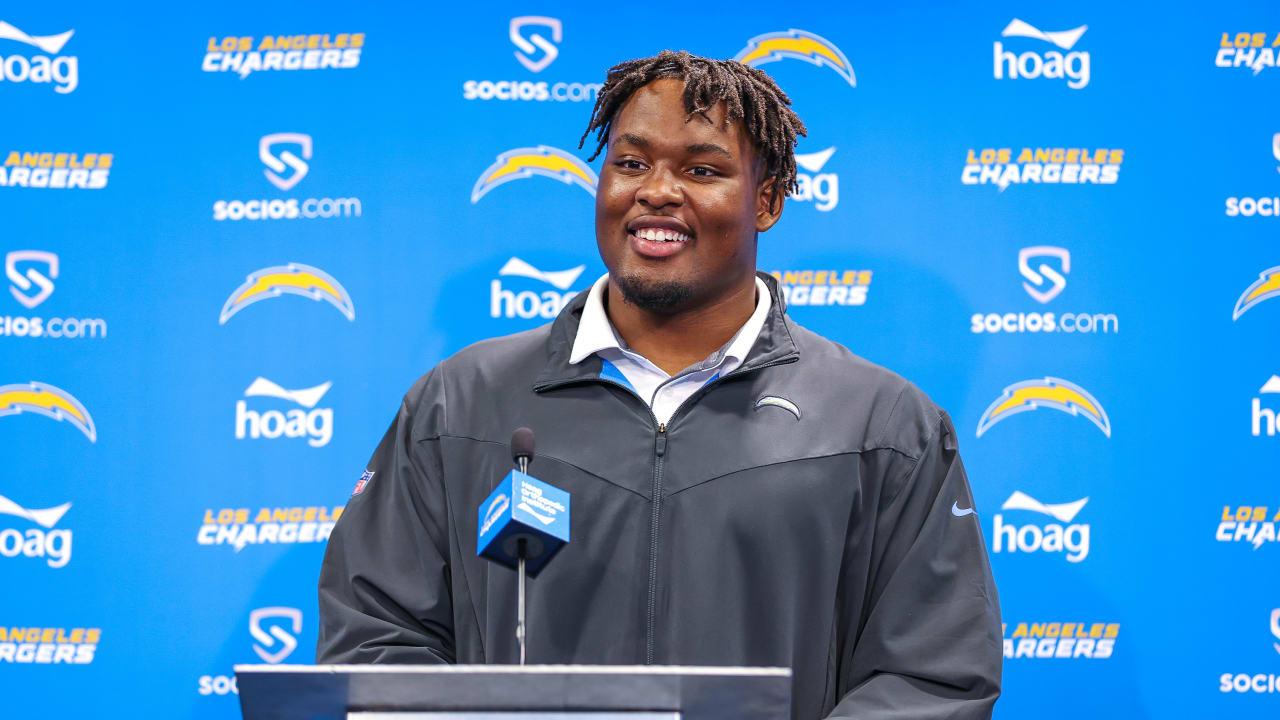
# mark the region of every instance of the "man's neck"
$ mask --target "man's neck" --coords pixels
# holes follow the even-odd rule
[[[756,283],[753,275],[748,281],[712,302],[687,311],[670,314],[654,313],[624,301],[619,289],[610,281],[605,296],[606,313],[614,328],[630,348],[644,357],[668,374],[673,375],[696,363],[700,362],[729,342],[751,316],[756,306]]]

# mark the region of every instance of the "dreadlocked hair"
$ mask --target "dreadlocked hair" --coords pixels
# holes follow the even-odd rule
[[[610,128],[618,112],[636,90],[658,79],[675,78],[685,81],[683,100],[689,121],[721,102],[726,104],[725,124],[741,120],[759,155],[766,178],[772,178],[784,197],[797,191],[797,168],[793,151],[798,137],[807,135],[804,124],[792,109],[790,99],[767,74],[758,69],[733,60],[715,60],[680,51],[664,50],[656,56],[624,62],[611,68],[597,97],[590,122],[579,143],[580,149],[592,131],[596,130],[597,146],[589,161],[595,159],[606,148]]]

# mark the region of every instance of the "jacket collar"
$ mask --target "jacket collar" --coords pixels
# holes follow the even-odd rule
[[[533,389],[538,392],[558,386],[600,378],[601,363],[597,355],[575,365],[569,363],[570,357],[590,288],[576,295],[558,315],[550,328],[547,361],[535,381]],[[786,305],[776,279],[771,275],[757,271],[757,277],[761,278],[769,289],[772,305],[759,336],[736,373],[794,360],[800,356],[791,333],[786,315]]]

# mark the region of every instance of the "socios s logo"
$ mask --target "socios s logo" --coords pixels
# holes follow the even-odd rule
[[[1223,693],[1253,693],[1271,695],[1280,692],[1280,675],[1269,672],[1254,673],[1250,672],[1224,672],[1219,677],[1219,691]],[[1280,607],[1270,610],[1270,634],[1275,640],[1280,640]],[[1272,642],[1273,649],[1280,654],[1280,643]]]
[[[850,62],[837,46],[819,35],[798,29],[791,29],[784,32],[775,32],[759,35],[748,40],[747,45],[734,56],[734,60],[753,67],[767,63],[787,59],[796,59],[821,67],[829,67],[852,86],[856,86],[855,74]]]
[[[298,645],[296,636],[302,631],[302,610],[290,607],[265,607],[253,610],[250,614],[249,630],[252,636],[257,642],[253,646],[254,651],[265,663],[278,664],[288,657]],[[266,625],[271,620],[286,622],[292,632],[287,631],[279,622]]]
[[[558,47],[554,44],[562,41],[562,25],[559,19],[541,16],[523,16],[511,19],[509,27],[510,40],[518,49],[514,54],[517,60],[529,71],[537,73],[549,66],[558,57]],[[522,34],[522,30],[527,26],[544,27],[551,32],[550,42],[539,33],[530,33],[527,38]],[[542,53],[542,57],[536,61],[532,57],[539,49]]]
[[[1280,608],[1276,608],[1271,611],[1270,620],[1270,626],[1271,632],[1277,641],[1280,641]],[[1277,653],[1280,653],[1280,642],[1275,642],[1273,646]]]
[[[505,78],[497,80],[484,80],[470,79],[463,81],[463,99],[470,101],[550,102],[594,102],[604,84],[593,82],[517,79]],[[563,38],[563,24],[560,19],[543,16],[519,16],[509,20],[508,38],[515,47],[514,57],[530,73],[539,73],[549,67],[559,56],[558,44]]]
[[[303,296],[332,305],[350,321],[354,321],[354,306],[349,294],[336,279],[317,268],[297,263],[290,263],[286,265],[264,268],[249,275],[244,283],[233,291],[226,301],[220,314],[219,324],[225,324],[232,316],[254,303],[279,297],[286,294]]]
[[[296,608],[275,606],[258,608],[251,611],[249,619],[249,631],[255,642],[252,647],[257,656],[269,664],[280,664],[298,647],[297,635],[302,631],[302,611]],[[204,696],[238,694],[237,679],[232,675],[202,675],[198,681],[198,693]]]
[[[1238,300],[1233,311],[1233,321],[1237,320],[1243,314],[1264,301],[1280,296],[1280,265],[1268,269],[1259,274],[1259,279],[1251,284],[1242,294]]]
[[[342,217],[358,217],[362,215],[362,201],[357,197],[329,197],[315,198],[286,197],[282,198],[265,198],[218,200],[213,203],[213,219],[218,221],[322,219]],[[258,158],[266,166],[263,170],[264,177],[280,191],[287,192],[301,182],[308,174],[313,153],[313,137],[307,134],[290,132],[269,134],[261,137],[258,143]]]
[[[0,80],[13,83],[55,83],[54,91],[59,94],[66,94],[75,90],[78,85],[78,57],[58,55],[74,33],[74,29],[53,35],[33,36],[6,22],[0,21],[0,40],[12,41],[34,47],[48,54],[37,54],[29,57],[17,54],[0,55]]]
[[[560,149],[543,145],[532,147],[515,148],[499,155],[494,163],[481,174],[474,186],[471,195],[471,203],[476,203],[491,190],[507,182],[536,176],[545,177],[581,187],[594,197],[598,181],[598,175],[581,159]]]
[[[55,289],[52,279],[57,279],[59,271],[59,259],[55,253],[33,250],[19,250],[7,253],[5,261],[5,273],[11,284],[10,292],[16,300],[28,309],[33,309],[49,297]],[[23,273],[18,268],[18,263],[35,263],[44,266],[44,273],[34,267],[27,267]],[[32,287],[39,287],[38,291],[31,293]]]
[[[1043,304],[1052,300],[1065,288],[1066,282],[1064,275],[1070,273],[1070,252],[1065,248],[1049,246],[1035,246],[1020,249],[1018,257],[1019,272],[1027,280],[1023,282],[1023,287],[1032,298]],[[1061,273],[1041,261],[1034,270],[1029,262],[1033,258],[1057,258],[1061,268]],[[1052,284],[1046,289],[1039,289],[1045,286],[1046,279]]]
[[[1006,387],[1000,397],[990,405],[980,418],[976,434],[979,438],[994,425],[1001,421],[1020,413],[1036,410],[1040,408],[1050,408],[1073,415],[1082,415],[1098,427],[1106,436],[1110,438],[1111,428],[1108,416],[1100,403],[1082,387],[1060,378],[1047,377],[1040,379],[1023,381]]]
[[[1076,90],[1087,86],[1090,80],[1090,53],[1077,51],[1063,53],[1053,50],[1047,51],[1042,55],[1030,50],[1019,55],[1004,50],[1001,42],[994,42],[994,66],[993,75],[995,79],[1038,78],[1068,78],[1067,86]],[[1002,37],[1024,37],[1050,43],[1063,50],[1071,50],[1088,28],[1086,24],[1070,30],[1056,31],[1043,31],[1015,17],[1001,33]]]
[[[20,250],[7,253],[5,257],[5,273],[10,283],[9,291],[15,300],[28,309],[33,309],[48,299],[55,289],[53,280],[59,277],[60,263],[58,255],[50,252],[35,250]],[[11,315],[0,315],[0,337],[73,339],[78,338],[106,338],[107,324],[103,318],[81,317],[54,317]]]
[[[309,166],[305,161],[312,157],[312,139],[310,135],[298,133],[274,133],[262,137],[259,142],[259,158],[268,167],[264,171],[266,178],[281,191],[288,191],[306,176]],[[282,151],[278,156],[271,151],[276,145],[299,145],[301,158],[287,150]],[[286,178],[279,174],[285,171],[287,167],[295,171]]]
[[[836,151],[836,147],[830,147],[824,150],[812,153],[796,154],[795,159],[799,170],[797,174],[797,190],[789,199],[801,202],[813,201],[817,210],[826,212],[835,208],[839,201],[839,183],[837,174],[821,172],[827,162]]]
[[[62,568],[71,560],[72,548],[72,531],[68,529],[53,529],[71,507],[70,502],[54,507],[39,509],[27,509],[0,495],[0,515],[9,515],[31,521],[40,527],[26,529],[25,534],[16,528],[0,529],[0,556],[11,558],[19,556],[46,558],[46,564],[52,568]]]
[[[1229,217],[1280,217],[1280,198],[1273,193],[1271,197],[1233,196],[1226,198],[1225,205],[1225,214]],[[1275,160],[1280,161],[1280,133],[1275,133],[1271,140],[1271,151]],[[1280,165],[1275,168],[1280,173]]]
[[[974,333],[1047,333],[1106,334],[1119,332],[1118,317],[1115,313],[1035,311],[1007,311],[1000,312],[975,313],[970,315],[970,330]],[[1019,273],[1023,279],[1022,287],[1034,301],[1045,304],[1053,300],[1064,290],[1067,283],[1066,277],[1071,271],[1071,254],[1068,249],[1054,246],[1031,246],[1019,250],[1017,261]]]
[[[60,421],[66,421],[81,432],[92,442],[96,442],[96,428],[90,415],[83,405],[71,394],[57,387],[39,382],[32,382],[25,384],[12,384],[0,386],[0,417],[28,412],[39,414]]]

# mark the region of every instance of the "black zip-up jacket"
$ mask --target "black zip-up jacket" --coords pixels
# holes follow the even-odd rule
[[[572,540],[530,585],[528,658],[534,663],[784,666],[794,669],[792,718],[937,719],[988,718],[999,693],[1003,645],[997,595],[950,418],[912,384],[790,321],[774,278],[765,275],[775,306],[742,366],[709,383],[684,402],[664,427],[632,390],[600,375],[601,360],[567,363],[587,293],[576,296],[550,326],[478,343],[448,358],[414,384],[367,468],[374,475],[349,502],[328,543],[319,584],[320,627],[317,660],[322,663],[515,663],[516,573],[476,556],[477,507],[512,466],[508,442],[514,428],[527,425],[537,433],[537,455],[529,472],[572,495]]]

